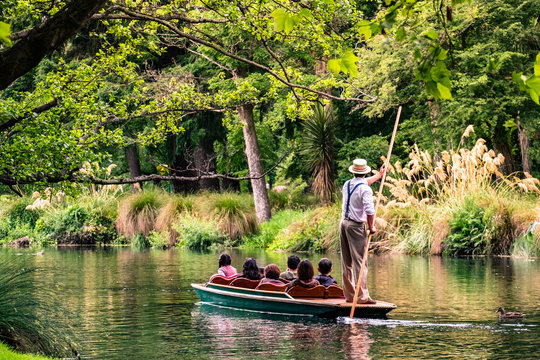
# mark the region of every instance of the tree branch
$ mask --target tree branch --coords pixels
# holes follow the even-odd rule
[[[35,108],[31,111],[27,112],[22,116],[16,117],[9,120],[1,124],[0,125],[0,132],[3,131],[7,130],[23,120],[28,117],[34,114],[39,114],[59,105],[59,104],[56,98],[51,101],[45,104]]]
[[[57,13],[42,23],[33,28],[27,33],[21,33],[20,40],[11,47],[4,51],[0,52],[0,69],[2,69],[2,76],[0,76],[0,91],[11,85],[14,81],[35,67],[42,59],[56,49],[85,25],[92,15],[101,9],[107,0],[72,0]]]
[[[372,102],[378,98],[373,96],[368,96],[368,99],[358,98],[348,98],[338,97],[328,93],[310,88],[311,87],[293,83],[284,78],[270,68],[266,66],[233,53],[221,48],[215,44],[200,38],[192,34],[189,34],[182,31],[176,26],[163,18],[152,15],[141,13],[118,6],[115,8],[130,16],[130,19],[135,20],[150,21],[159,23],[181,37],[188,39],[200,45],[204,45],[217,51],[222,54],[257,68],[266,72],[288,87],[300,89],[316,94],[324,98],[341,101],[366,102]]]

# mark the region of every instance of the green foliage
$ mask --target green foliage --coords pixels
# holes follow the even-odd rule
[[[449,222],[450,229],[450,233],[444,241],[445,247],[444,254],[453,255],[475,255],[486,254],[488,249],[485,237],[485,231],[489,221],[489,216],[484,208],[476,204],[472,197],[465,197],[462,209],[458,209],[452,214],[452,218]]]
[[[540,236],[532,232],[528,232],[523,235],[518,237],[514,243],[512,249],[512,255],[517,257],[528,258],[536,258],[540,257]]]
[[[268,250],[274,250],[303,251],[321,251],[336,250],[339,246],[339,237],[338,228],[341,216],[341,209],[337,206],[330,207],[322,207],[306,211],[301,218],[291,224],[287,227],[283,229],[274,237],[274,241],[269,245]]]
[[[337,158],[340,159],[337,165],[337,171],[338,173],[337,182],[341,187],[352,175],[348,170],[354,159],[361,158],[366,159],[369,166],[373,169],[379,168],[382,164],[381,156],[388,153],[388,141],[379,135],[371,135],[373,136],[358,138],[343,145],[339,151]]]
[[[307,192],[306,189],[308,185],[300,177],[293,180],[280,180],[277,186],[273,189],[269,191],[269,197],[272,208],[276,210],[287,209],[304,209],[315,206],[318,201],[314,195]],[[282,189],[279,191],[275,191],[278,186]]]
[[[131,244],[132,247],[137,250],[143,250],[148,248],[152,245],[151,244],[148,238],[142,234],[141,233],[137,233],[133,238]]]
[[[7,46],[11,46],[13,44],[12,43],[9,37],[10,35],[10,24],[5,23],[0,21],[0,42]]]
[[[528,92],[532,100],[540,106],[540,53],[538,53],[534,65],[534,74],[530,76],[524,76],[522,72],[519,73],[515,72],[512,73],[512,77],[518,85],[522,91]]]
[[[276,212],[269,221],[265,222],[260,225],[260,234],[248,236],[243,239],[242,247],[266,249],[272,242],[276,241],[281,231],[289,226],[293,222],[298,220],[304,216],[304,212],[300,210],[285,209]]]
[[[169,241],[170,235],[168,231],[162,232],[160,232],[152,231],[147,238],[148,242],[151,247],[160,248],[162,249],[166,247],[169,243]]]
[[[206,222],[191,216],[187,215],[179,218],[178,222],[173,225],[173,229],[179,233],[178,241],[176,245],[180,247],[185,247],[193,249],[205,249],[219,244],[224,242],[226,235],[220,232],[216,223],[212,222]]]

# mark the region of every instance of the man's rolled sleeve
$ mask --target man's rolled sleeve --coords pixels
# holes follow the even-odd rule
[[[363,192],[362,197],[363,208],[366,215],[374,215],[375,213],[373,198],[373,192],[371,188],[367,187],[367,189]]]

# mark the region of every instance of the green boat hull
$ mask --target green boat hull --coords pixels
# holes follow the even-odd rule
[[[212,284],[203,285],[191,284],[197,295],[203,303],[211,304],[246,310],[274,313],[329,317],[348,316],[350,313],[350,304],[344,305],[342,301],[336,301],[332,302],[313,299],[294,299],[286,293],[263,291]],[[381,302],[377,305],[357,305],[355,312],[355,316],[360,317],[383,317],[390,311],[396,307],[394,304],[384,303]]]

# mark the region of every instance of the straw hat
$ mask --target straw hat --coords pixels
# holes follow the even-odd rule
[[[353,159],[353,163],[354,164],[349,167],[349,171],[354,174],[366,174],[370,172],[371,168],[367,165],[367,161],[364,159],[355,159],[354,161]]]

